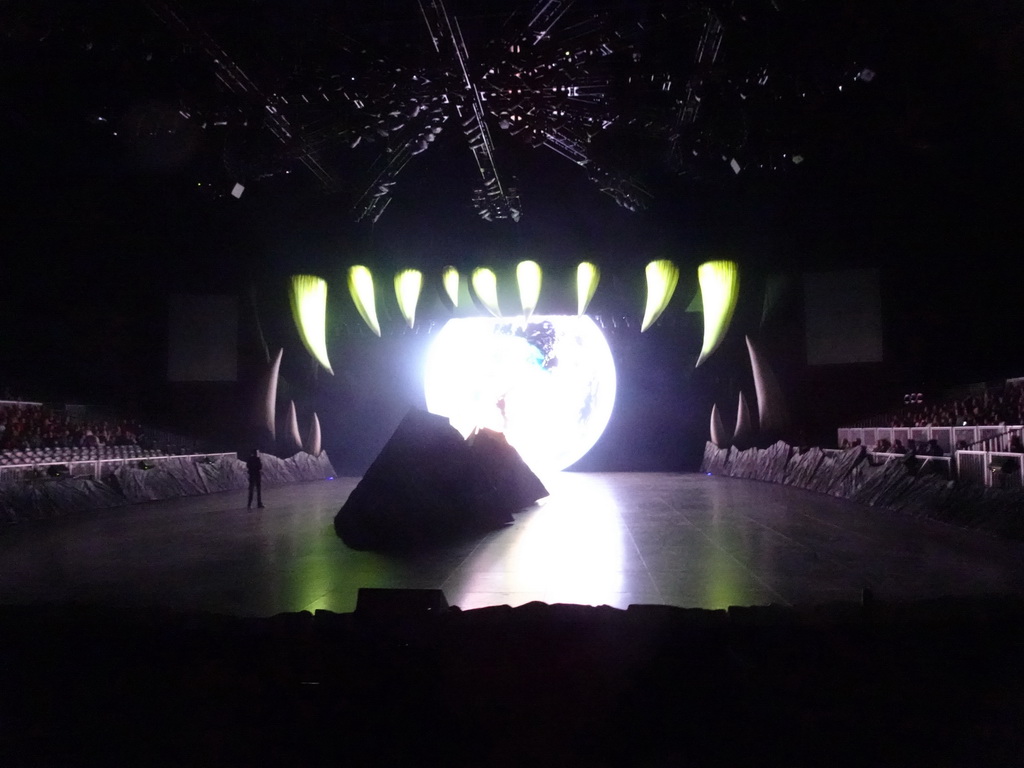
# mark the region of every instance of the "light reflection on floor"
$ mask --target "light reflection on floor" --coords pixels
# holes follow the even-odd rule
[[[357,481],[352,478],[266,490],[266,510],[247,512],[242,491],[154,503],[50,522],[0,527],[0,604],[83,602],[123,606],[155,606],[248,615],[319,609],[352,611],[359,587],[443,589],[450,604],[468,608],[498,604],[518,605],[534,600],[624,607],[637,602],[708,608],[770,603],[797,604],[859,599],[861,588],[870,587],[880,598],[909,599],[947,595],[1006,593],[1024,594],[1024,544],[854,505],[837,499],[775,485],[692,474],[560,474],[544,479],[552,494],[543,504],[517,514],[515,524],[482,537],[407,556],[349,550],[333,533],[332,518]]]
[[[542,501],[537,508],[522,515],[513,528],[481,544],[458,569],[465,577],[454,576],[445,583],[446,595],[454,605],[490,604],[499,595],[519,595],[547,602],[568,602],[599,605],[621,603],[627,580],[623,571],[624,550],[633,547],[629,532],[612,497],[594,476],[562,474],[547,480],[551,497]]]

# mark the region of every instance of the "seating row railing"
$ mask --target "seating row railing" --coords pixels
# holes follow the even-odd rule
[[[1001,451],[967,450],[956,451],[956,464],[957,476],[961,482],[980,483],[988,487],[1017,488],[1024,488],[1024,454]]]
[[[238,453],[232,452],[207,453],[176,455],[172,456],[166,455],[141,458],[137,457],[105,458],[65,461],[42,460],[29,463],[0,466],[0,483],[17,482],[51,476],[91,477],[102,479],[112,474],[118,467],[128,465],[141,465],[158,466],[162,461],[186,459],[198,460],[206,458],[236,457]]]
[[[904,454],[879,453],[870,451],[879,440],[887,439],[892,443],[899,439],[905,446],[909,438],[921,446],[934,438],[947,455],[943,457],[917,456],[922,461],[947,461],[949,468],[949,475],[964,483],[980,484],[987,487],[1024,488],[1024,454],[1009,451],[1010,439],[1015,435],[1020,435],[1024,427],[1017,425],[984,425],[982,426],[890,428],[840,428],[837,434],[840,446],[845,439],[850,442],[859,439],[875,459],[884,461],[904,457]],[[972,447],[966,449],[955,449],[962,441]]]
[[[952,478],[955,465],[952,456],[935,456],[919,455],[915,457],[919,460],[918,471],[937,471],[947,477]],[[869,463],[876,466],[893,460],[906,459],[906,454],[875,452],[869,450],[867,454]],[[863,471],[863,465],[859,463],[853,470],[860,475]],[[839,453],[842,449],[824,449],[826,453]]]
[[[30,464],[42,461],[49,463],[79,460],[110,458],[144,458],[153,456],[168,455],[163,451],[156,449],[145,449],[136,445],[129,446],[111,446],[29,449],[10,449],[0,450],[0,465],[17,464]]]
[[[189,437],[162,429],[145,426],[143,430],[145,446],[164,451],[169,454],[188,452],[202,453],[205,449],[213,447],[208,440],[193,436]],[[46,405],[58,412],[62,412],[80,421],[119,423],[122,417],[114,412],[88,405],[65,403],[49,404],[39,401],[11,400],[0,400],[0,406],[12,406],[18,408],[29,406],[39,407]]]
[[[905,446],[911,438],[919,445],[925,444],[934,439],[946,454],[952,453],[956,446],[962,442],[973,448],[980,446],[983,450],[994,451],[1005,451],[1009,449],[1011,437],[1015,434],[1019,435],[1024,428],[1020,425],[984,425],[978,426],[928,427],[855,427],[841,428],[837,430],[837,445],[842,445],[845,439],[852,444],[857,438],[869,451],[882,439],[888,440],[892,444],[899,439]]]

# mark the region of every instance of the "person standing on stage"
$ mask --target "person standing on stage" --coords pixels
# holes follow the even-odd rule
[[[253,449],[252,453],[246,462],[249,480],[247,509],[251,509],[254,490],[256,495],[257,505],[258,508],[264,508],[261,496],[261,480],[262,462],[260,458],[258,449]]]

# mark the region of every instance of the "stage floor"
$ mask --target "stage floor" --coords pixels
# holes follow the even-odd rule
[[[545,479],[552,496],[537,506],[516,515],[515,524],[473,540],[413,555],[397,556],[349,550],[333,533],[332,518],[357,481],[353,477],[266,490],[266,509],[247,511],[242,491],[158,502],[60,520],[0,527],[0,604],[73,602],[127,607],[154,606],[252,616],[307,610],[353,611],[358,587],[442,588],[449,603],[466,609],[497,604],[518,605],[532,600],[625,607],[635,602],[706,608],[769,604],[794,605],[858,599],[866,586],[881,600],[1004,593],[1024,594],[1024,545],[930,521],[917,520],[796,489],[757,482],[692,474],[562,473]]]

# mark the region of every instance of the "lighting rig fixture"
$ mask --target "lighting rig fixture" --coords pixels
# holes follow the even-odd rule
[[[590,4],[581,0],[538,0],[509,15],[498,32],[489,27],[494,13],[458,16],[458,0],[404,0],[408,7],[400,32],[373,43],[373,23],[304,28],[309,40],[281,34],[279,59],[266,61],[260,24],[232,27],[206,15],[206,5],[188,0],[144,0],[144,7],[178,38],[177,61],[198,62],[214,75],[215,93],[196,94],[189,84],[179,84],[180,108],[171,108],[173,120],[209,131],[225,129],[224,164],[232,178],[223,189],[238,198],[255,181],[301,164],[329,191],[350,194],[356,220],[375,223],[384,214],[400,186],[401,175],[418,163],[418,156],[456,135],[464,143],[475,164],[477,179],[468,196],[478,216],[484,221],[519,221],[524,211],[514,175],[515,146],[547,150],[567,161],[625,210],[639,211],[648,206],[650,174],[702,175],[713,172],[721,179],[750,172],[800,168],[813,150],[799,144],[801,109],[813,109],[808,94],[845,93],[873,82],[877,74],[861,62],[772,60],[777,43],[751,47],[751,41],[784,34],[807,0],[757,0],[727,4],[690,0],[643,9],[627,3]],[[91,116],[95,125],[114,129],[119,120],[108,110]],[[850,86],[837,92],[832,79]],[[754,17],[736,9],[757,8]]]

